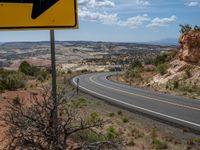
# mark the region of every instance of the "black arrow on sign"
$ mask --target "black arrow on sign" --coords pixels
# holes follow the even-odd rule
[[[36,19],[38,17],[42,14],[52,6],[60,0],[0,0],[0,3],[33,3],[32,13],[31,17],[33,18],[31,19]]]

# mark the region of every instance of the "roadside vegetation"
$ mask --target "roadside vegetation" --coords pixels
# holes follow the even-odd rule
[[[45,69],[33,66],[24,61],[21,64],[18,71],[13,71],[1,70],[0,75],[1,79],[0,82],[2,95],[11,91],[16,93],[14,97],[9,97],[10,94],[6,94],[2,97],[1,102],[7,102],[0,118],[1,127],[4,128],[4,137],[0,139],[0,141],[4,143],[0,148],[7,150],[15,149],[34,150],[34,149],[41,150],[55,150],[78,149],[113,149],[120,149],[123,145],[119,135],[113,126],[105,127],[106,121],[99,113],[94,111],[88,112],[84,111],[84,109],[87,105],[87,100],[82,97],[76,97],[76,90],[72,87],[66,88],[66,85],[69,85],[69,78],[74,75],[70,72],[66,73],[62,72],[58,72],[58,95],[57,99],[59,104],[58,109],[58,120],[57,124],[58,128],[56,129],[53,118],[53,116],[55,105],[51,96],[51,92],[50,88],[46,88],[50,85],[50,80],[48,80],[49,75],[49,71]],[[20,93],[30,94],[31,97],[21,98]],[[27,89],[24,87],[31,87]]]
[[[3,121],[7,129],[5,133],[7,143],[4,148],[9,150],[12,149],[26,149],[28,150],[33,149],[42,150],[46,149],[51,150],[65,150],[69,148],[72,149],[93,149],[98,150],[108,148],[116,149],[121,148],[122,144],[120,139],[114,127],[109,127],[103,133],[102,128],[104,127],[105,121],[97,112],[93,112],[86,115],[82,114],[82,109],[84,106],[86,100],[80,99],[72,99],[74,98],[66,99],[65,96],[64,91],[58,95],[58,104],[59,102],[58,111],[58,120],[57,124],[58,128],[56,130],[53,121],[53,116],[54,106],[53,100],[51,96],[49,96],[50,91],[45,88],[42,92],[43,97],[34,97],[28,106],[23,104],[19,97],[16,97],[13,101],[7,108],[6,113],[1,117],[1,121]],[[55,138],[57,139],[55,142]]]
[[[20,64],[18,71],[23,73],[28,76],[31,76],[40,81],[44,81],[48,79],[49,77],[50,70],[49,72],[48,70],[44,68],[42,69],[38,67],[34,66],[31,66],[28,62],[24,61]]]
[[[26,78],[25,74],[24,74],[20,72],[14,71],[10,71],[1,69],[0,72],[0,92],[7,90],[17,90],[19,88],[24,88],[26,83]]]
[[[167,53],[162,53],[154,57],[150,58],[147,59],[143,61],[138,59],[133,61],[129,66],[125,74],[124,78],[130,85],[133,81],[133,85],[135,82],[137,85],[146,84],[150,81],[152,77],[158,73],[163,76],[163,75],[167,74],[167,70],[169,67],[169,60],[170,62],[173,58],[176,52],[172,51]]]
[[[28,62],[24,61],[24,63],[23,61],[19,67],[18,71],[13,71],[8,70],[0,69],[0,92],[2,92],[6,90],[12,91],[13,90],[21,89],[26,87],[26,84],[29,79],[37,80],[41,82],[48,80],[51,72],[44,68],[42,69],[38,67],[34,66],[31,66]]]
[[[130,149],[142,149],[146,150],[165,149],[182,149],[191,147],[191,141],[193,142],[192,147],[197,149],[198,145],[199,137],[181,130],[162,124],[155,122],[150,119],[141,116],[115,107],[95,98],[82,93],[81,92],[77,95],[74,87],[69,84],[69,79],[74,76],[82,72],[69,72],[71,73],[58,72],[58,76],[57,79],[59,95],[58,97],[60,102],[59,109],[59,134],[56,135],[61,139],[59,143],[59,149],[66,150],[65,146],[67,145],[67,149],[89,149],[87,150],[99,149],[104,150],[117,148],[121,150]],[[40,84],[32,86],[34,87],[29,88],[25,91],[31,91],[31,99],[27,100],[20,95],[20,88],[18,93],[9,100],[5,97],[9,95],[2,94],[3,99],[0,102],[9,101],[9,108],[7,108],[6,114],[1,116],[1,120],[5,121],[6,136],[9,140],[6,146],[7,149],[12,148],[16,146],[20,149],[45,149],[56,150],[50,146],[55,146],[51,140],[55,133],[51,124],[52,100],[49,96],[50,92],[49,88],[41,90]],[[34,84],[28,80],[32,80],[33,76],[27,75],[27,86]],[[146,68],[142,62],[142,66],[137,62],[132,65],[135,66],[139,66],[133,68]],[[66,132],[68,134],[66,143],[63,143]],[[63,128],[65,122],[67,129],[64,133]],[[50,84],[50,79],[45,82],[41,84],[48,83]],[[185,137],[185,139],[179,138],[183,136]],[[75,129],[81,129],[76,132]],[[69,118],[70,122],[66,123]],[[173,137],[170,133],[173,132]],[[38,81],[36,83],[42,83]],[[47,127],[45,129],[43,125]]]

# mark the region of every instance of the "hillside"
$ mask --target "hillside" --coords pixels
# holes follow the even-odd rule
[[[132,85],[164,92],[169,93],[176,95],[184,95],[191,98],[196,99],[200,99],[200,31],[196,29],[191,28],[189,31],[185,31],[180,37],[179,41],[180,45],[180,49],[173,49],[170,51],[164,53],[160,53],[156,58],[147,62],[143,62],[143,64],[141,64],[134,62],[130,65],[128,70],[124,76],[121,79],[122,82],[126,82]]]

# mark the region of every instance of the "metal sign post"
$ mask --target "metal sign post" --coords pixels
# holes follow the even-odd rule
[[[77,96],[79,93],[79,78],[77,78]]]
[[[54,136],[55,139],[53,140],[56,142],[58,141],[58,137],[56,136],[57,134],[58,119],[57,116],[58,115],[57,108],[58,104],[57,99],[57,91],[56,76],[56,70],[55,55],[55,39],[54,30],[50,30],[50,36],[51,52],[51,64],[52,68],[51,72],[52,76],[52,90],[53,106],[54,106],[53,113],[53,119],[52,117],[53,121],[52,119],[53,123],[53,127],[55,131],[54,132],[55,135]]]

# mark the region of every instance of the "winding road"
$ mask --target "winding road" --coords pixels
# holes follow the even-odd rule
[[[161,120],[168,123],[172,123],[175,125],[179,125],[182,127],[186,127],[191,129],[200,133],[200,100],[195,100],[189,99],[182,97],[165,94],[158,92],[150,91],[142,89],[131,87],[128,85],[118,83],[108,80],[107,77],[116,73],[107,72],[109,73],[102,73],[86,74],[75,77],[72,80],[72,82],[76,87],[78,78],[79,82],[79,86],[80,90],[105,100],[114,104],[116,104],[126,108],[130,110],[133,110]]]

